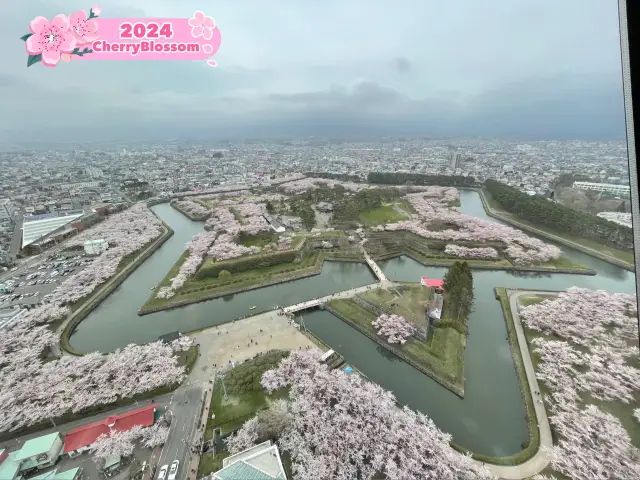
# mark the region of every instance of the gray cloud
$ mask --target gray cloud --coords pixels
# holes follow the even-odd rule
[[[441,3],[398,0],[391,10],[385,2],[329,0],[320,4],[282,0],[278,8],[249,0],[225,3],[204,11],[215,17],[224,37],[217,59],[220,67],[213,69],[200,62],[71,62],[51,69],[38,65],[26,69],[26,55],[19,37],[27,31],[29,20],[36,15],[50,16],[90,6],[78,0],[68,3],[35,1],[0,5],[0,35],[4,72],[0,77],[0,139],[32,139],[35,125],[41,139],[74,139],[80,135],[173,137],[180,135],[228,136],[293,135],[502,135],[552,137],[616,137],[624,135],[616,5],[596,0],[524,0],[517,2],[494,0],[490,9],[472,0]],[[133,9],[126,0],[104,0],[103,16],[188,16],[203,5],[196,1],[140,0]],[[37,114],[44,109],[54,114],[44,116]]]
[[[393,64],[396,70],[400,73],[406,73],[410,71],[412,66],[411,62],[406,58],[404,57],[398,57],[394,59]]]

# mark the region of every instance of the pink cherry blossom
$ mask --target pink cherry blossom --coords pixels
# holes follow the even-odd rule
[[[71,14],[69,18],[71,32],[77,40],[77,45],[82,45],[91,43],[98,39],[98,22],[94,18],[90,19],[87,19],[87,15],[84,10],[80,10]]]
[[[101,14],[101,7],[98,5],[94,5],[91,9],[91,10],[96,18],[97,17]]]
[[[393,314],[390,315],[384,314],[378,317],[372,322],[372,326],[378,329],[377,334],[386,337],[388,343],[392,344],[395,343],[405,344],[408,338],[409,338],[415,333],[416,329],[412,324],[406,321],[406,319],[401,316]]]
[[[294,351],[274,369],[264,373],[261,384],[268,391],[289,387],[289,399],[278,406],[286,412],[285,421],[279,423],[278,446],[290,455],[294,478],[301,480],[333,479],[348,480],[357,478],[364,480],[383,477],[392,480],[422,479],[426,480],[465,479],[483,480],[493,478],[484,467],[473,463],[470,458],[455,451],[449,445],[451,436],[443,432],[426,416],[406,408],[398,408],[393,394],[355,374],[347,374],[340,370],[332,370],[318,361],[323,353],[316,349],[308,351]],[[257,441],[262,428],[260,415],[254,419],[249,420],[239,432],[226,441],[232,453],[248,447]]]
[[[606,411],[608,402],[614,401],[631,404],[636,401],[640,376],[640,369],[636,368],[638,336],[636,298],[632,295],[573,288],[554,297],[534,305],[521,308],[521,317],[527,327],[542,332],[544,336],[533,338],[530,343],[539,361],[536,367],[536,376],[551,392],[545,396],[550,421],[558,439],[548,453],[553,469],[573,479],[581,480],[600,479],[640,478],[640,450],[634,446],[620,419],[591,404],[594,400],[598,400]],[[640,411],[635,410],[636,419]]]
[[[59,61],[62,53],[71,53],[76,46],[77,41],[70,29],[69,19],[63,14],[59,14],[50,21],[44,17],[40,16],[34,18],[30,23],[30,29],[32,34],[25,43],[28,55],[42,55],[42,63],[46,66],[55,66]]]
[[[188,24],[192,27],[191,34],[193,38],[203,37],[206,40],[210,40],[213,35],[213,31],[216,26],[214,21],[210,16],[205,16],[203,12],[197,10],[193,15],[188,21]]]

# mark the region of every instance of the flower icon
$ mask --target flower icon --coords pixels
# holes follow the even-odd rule
[[[35,17],[30,23],[30,28],[32,35],[26,39],[26,50],[29,55],[42,55],[42,64],[53,67],[58,63],[62,54],[72,52],[76,46],[77,40],[69,29],[70,25],[69,20],[64,14],[59,14],[50,21],[46,18],[41,16]]]
[[[205,16],[203,12],[197,10],[193,15],[188,21],[188,24],[192,27],[191,34],[193,38],[203,37],[206,40],[210,40],[213,35],[213,31],[215,28],[215,23],[213,19],[209,16]]]
[[[97,30],[98,32],[98,24],[95,18],[88,19],[85,10],[81,10],[71,14],[69,18],[70,26],[70,30],[72,34],[76,39],[78,45],[88,44],[93,42],[98,39]]]

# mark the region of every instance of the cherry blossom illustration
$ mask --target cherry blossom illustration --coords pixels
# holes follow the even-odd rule
[[[73,55],[82,56],[93,51],[88,48],[79,47],[97,39],[98,23],[94,20],[101,12],[101,8],[95,5],[87,16],[83,9],[69,17],[63,14],[59,14],[50,21],[42,16],[35,17],[30,23],[30,32],[21,37],[25,44],[28,55],[27,67],[41,61],[45,66],[54,67],[62,60],[68,63]]]
[[[196,11],[193,15],[188,21],[188,24],[192,27],[191,34],[193,38],[197,38],[201,37],[206,40],[210,40],[213,36],[213,31],[216,26],[214,21],[211,17],[204,15],[204,13],[200,11]]]

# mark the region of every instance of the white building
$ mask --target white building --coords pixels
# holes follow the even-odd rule
[[[0,201],[0,222],[12,219],[17,207],[12,203],[10,199],[6,198],[2,198]]]
[[[79,212],[66,215],[53,216],[51,215],[25,216],[23,226],[23,235],[22,248],[35,243],[39,243],[46,239],[51,233],[56,232],[61,235],[67,234],[67,230],[71,230],[71,227],[63,231],[58,231],[62,228],[69,225],[75,220],[83,216],[85,212]]]
[[[619,224],[627,227],[632,228],[632,222],[631,213],[615,212],[601,212],[596,215],[599,217]]]
[[[572,187],[577,189],[588,190],[596,191],[618,196],[630,196],[630,187],[626,185],[609,184],[588,182],[583,182],[574,182]]]
[[[84,250],[87,255],[99,255],[108,249],[108,242],[103,239],[98,239],[94,240],[89,240],[85,241],[84,246]]]
[[[223,468],[211,475],[210,480],[232,480],[241,479],[264,480],[283,480],[287,479],[277,446],[271,444],[271,441],[267,441],[239,453],[223,459]]]

